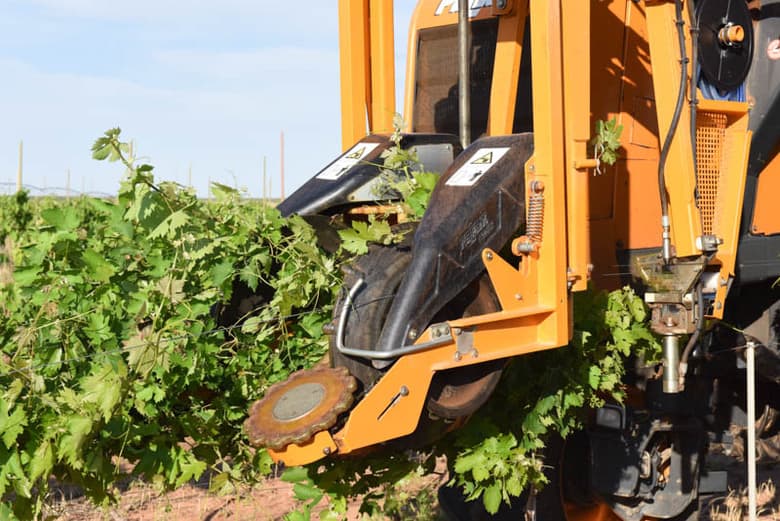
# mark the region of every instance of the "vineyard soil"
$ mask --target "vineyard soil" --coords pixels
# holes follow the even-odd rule
[[[272,385],[320,361],[329,347],[325,329],[342,282],[339,265],[367,251],[369,242],[387,244],[398,239],[385,221],[345,230],[343,250],[333,255],[318,248],[315,231],[299,217],[285,218],[267,205],[242,199],[238,190],[214,184],[212,201],[199,200],[186,187],[154,180],[151,165],[137,165],[113,128],[92,147],[95,158],[121,161],[126,169],[117,199],[30,200],[25,192],[0,200],[0,341],[0,519],[45,519],[73,520],[248,519],[292,521],[358,519],[361,509],[374,513],[372,519],[441,520],[436,491],[447,482],[467,492],[475,502],[458,507],[468,520],[519,518],[506,504],[523,505],[525,490],[543,485],[547,440],[580,430],[587,411],[624,398],[627,360],[634,357],[652,368],[660,358],[660,344],[647,327],[647,307],[629,287],[607,293],[591,291],[576,294],[573,339],[565,348],[527,355],[507,365],[494,394],[461,429],[437,442],[429,456],[390,448],[355,459],[326,458],[308,467],[288,469],[280,479],[264,477],[274,468],[268,453],[250,446],[242,426],[249,406]],[[253,314],[229,313],[232,293],[243,285],[264,298]],[[715,521],[737,521],[742,505],[737,495],[701,512]],[[775,488],[763,487],[764,512],[776,516]],[[780,483],[780,474],[761,479]],[[490,519],[484,511],[500,513]]]
[[[117,504],[106,508],[97,507],[73,487],[52,484],[51,497],[47,510],[57,521],[159,521],[165,520],[254,521],[279,521],[298,508],[299,504],[294,498],[293,485],[278,478],[270,477],[252,487],[246,486],[231,495],[219,495],[209,492],[209,475],[204,475],[200,480],[191,482],[174,491],[163,493],[158,492],[150,485],[137,480],[124,485]],[[421,489],[433,491],[431,504],[426,506],[434,517],[425,517],[425,521],[445,521],[435,501],[435,490],[447,482],[446,460],[440,458],[434,472],[409,483],[398,495],[405,497],[414,497]],[[363,498],[356,497],[349,502],[346,515],[348,520],[361,520],[360,508]],[[312,519],[317,519],[317,513],[328,506],[327,498],[314,511]]]
[[[139,482],[128,483],[117,505],[107,508],[97,507],[81,495],[76,488],[53,485],[48,512],[58,521],[160,521],[164,520],[253,521],[280,521],[298,505],[293,496],[293,485],[276,478],[270,478],[252,487],[247,487],[232,495],[221,496],[208,492],[208,475],[169,493],[158,493],[152,486]],[[699,519],[703,521],[743,521],[748,516],[735,514],[736,509],[742,509],[744,515],[747,498],[744,492],[744,483],[731,483],[734,492],[726,496],[717,498],[704,506]],[[761,484],[758,495],[759,509],[759,521],[780,521],[780,499],[775,484],[780,482],[780,467],[759,474]],[[412,493],[423,488],[434,490],[448,481],[444,461],[440,460],[436,471],[408,487]],[[356,497],[350,502],[347,513],[347,521],[356,521],[362,519],[359,511],[361,499]],[[501,512],[495,517],[496,521],[518,518],[503,507]],[[432,504],[435,515],[431,521],[445,521],[446,518],[437,505]]]

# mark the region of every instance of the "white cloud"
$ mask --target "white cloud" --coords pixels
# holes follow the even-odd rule
[[[330,31],[337,19],[337,11],[335,2],[327,1],[311,2],[313,1],[298,2],[287,0],[262,0],[258,1],[238,0],[189,0],[185,2],[178,0],[135,0],[131,2],[113,2],[102,0],[28,0],[29,4],[39,6],[47,14],[88,19],[98,19],[114,21],[138,21],[154,24],[166,24],[172,21],[182,25],[231,21],[235,25],[253,24],[259,28],[277,28],[282,30],[286,28],[296,31],[303,29],[316,32]],[[294,32],[289,39],[295,39]],[[322,23],[326,19],[331,23]]]
[[[285,0],[219,0],[108,2],[104,0],[6,0],[0,8],[0,135],[0,182],[12,181],[16,170],[16,149],[19,139],[25,140],[25,179],[31,184],[63,185],[64,172],[70,167],[76,189],[84,177],[86,189],[115,192],[121,170],[92,161],[88,150],[93,140],[105,129],[119,124],[156,166],[160,176],[186,182],[189,165],[203,194],[207,178],[249,186],[257,195],[262,157],[267,155],[269,174],[278,172],[279,131],[285,129],[288,189],[301,184],[340,151],[337,28],[337,5],[333,0],[296,2]],[[395,24],[399,45],[404,48],[408,16]],[[396,0],[396,12],[410,12],[413,0]]]
[[[291,76],[302,79],[311,74],[333,77],[334,65],[338,63],[337,51],[289,47],[274,47],[247,51],[225,52],[185,50],[164,50],[153,53],[152,57],[159,64],[179,73],[191,74],[211,79],[228,80],[242,79],[244,84],[249,79],[261,80],[265,83],[276,82],[289,83],[287,78]]]
[[[91,189],[107,192],[115,191],[118,177],[105,174],[115,169],[91,161],[88,148],[101,131],[113,126],[122,126],[127,137],[136,137],[142,151],[150,156],[162,177],[186,182],[185,171],[190,163],[194,164],[196,181],[204,189],[207,177],[232,184],[234,176],[238,185],[255,186],[254,193],[258,193],[256,178],[262,155],[271,157],[270,168],[278,168],[278,132],[284,128],[288,134],[288,189],[301,184],[338,152],[338,107],[333,101],[339,96],[335,75],[327,82],[319,81],[317,91],[312,91],[312,82],[289,77],[284,81],[247,83],[237,88],[202,88],[195,82],[163,87],[152,87],[136,82],[96,76],[47,73],[20,62],[0,60],[0,74],[15,81],[0,83],[0,182],[8,181],[15,169],[15,147],[19,139],[25,139],[25,180],[38,187],[45,183],[50,186],[70,167],[75,176],[84,175],[93,180]]]

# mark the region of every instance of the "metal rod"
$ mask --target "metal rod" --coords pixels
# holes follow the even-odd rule
[[[20,140],[19,145],[18,159],[17,182],[17,192],[21,192],[23,185],[23,142],[24,141]]]
[[[336,339],[337,349],[343,353],[345,348],[344,343],[344,337],[347,319],[354,297],[364,284],[364,279],[360,278],[350,290],[346,297],[340,313],[339,322]]]
[[[756,471],[756,422],[755,399],[755,343],[748,341],[746,349],[747,393],[747,448],[748,482],[748,512],[750,521],[756,521],[757,517],[757,494]]]
[[[355,296],[365,283],[361,277],[350,290],[346,297],[340,313],[339,322],[336,337],[336,346],[338,351],[343,354],[349,356],[353,356],[375,360],[390,360],[405,355],[422,351],[450,343],[454,340],[450,334],[443,335],[434,340],[418,344],[406,346],[388,351],[376,351],[368,349],[357,349],[349,348],[344,345],[344,339],[347,320]]]
[[[676,393],[680,392],[679,377],[680,377],[679,368],[680,364],[679,339],[679,335],[668,335],[663,337],[663,363],[664,367],[663,374],[663,393]]]
[[[280,136],[280,166],[281,164],[280,173],[280,201],[283,201],[285,198],[285,179],[284,150],[285,147],[284,142],[284,133],[285,132],[281,131]]]
[[[356,349],[344,347],[338,348],[339,352],[348,356],[352,356],[374,360],[392,360],[399,357],[423,351],[451,343],[454,341],[452,335],[445,335],[434,340],[417,344],[409,345],[388,351],[377,351],[366,349]]]
[[[465,148],[471,143],[471,134],[470,87],[471,83],[470,72],[471,39],[469,23],[469,0],[458,0],[458,58],[459,74],[458,78],[459,108],[459,133],[462,146]]]
[[[262,200],[264,205],[267,201],[268,194],[267,191],[267,161],[266,156],[263,156],[262,180]]]

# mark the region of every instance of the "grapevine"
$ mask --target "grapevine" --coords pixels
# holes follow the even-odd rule
[[[320,328],[329,320],[334,287],[339,286],[334,261],[317,249],[314,233],[300,218],[283,219],[274,208],[242,200],[236,190],[215,184],[213,202],[200,201],[191,190],[172,183],[156,183],[151,165],[137,164],[117,129],[111,129],[93,147],[95,158],[122,162],[127,169],[116,202],[82,197],[69,203],[54,200],[26,201],[24,195],[1,200],[0,219],[5,247],[0,263],[12,267],[10,280],[0,283],[0,343],[3,352],[0,361],[0,518],[33,518],[42,512],[50,476],[81,486],[94,501],[103,505],[113,497],[122,459],[133,463],[133,473],[163,488],[174,488],[211,470],[213,490],[230,491],[236,481],[252,481],[271,467],[267,454],[250,449],[241,429],[248,403],[262,395],[264,389],[293,371],[316,363],[327,350]],[[233,326],[218,328],[212,311],[216,303],[229,301],[236,277],[254,290],[264,283],[274,290],[272,298],[251,318]]]
[[[342,255],[329,256],[317,247],[314,232],[300,217],[282,218],[274,208],[244,199],[237,190],[215,183],[213,201],[200,200],[186,187],[156,180],[153,167],[136,161],[118,129],[110,129],[93,145],[94,158],[122,164],[125,171],[116,201],[82,197],[71,200],[31,199],[23,192],[0,201],[0,519],[32,519],[44,514],[50,477],[79,485],[97,504],[113,501],[122,461],[132,464],[132,474],[169,490],[210,471],[212,491],[231,493],[237,483],[253,482],[271,471],[271,460],[265,452],[251,450],[241,427],[248,405],[291,372],[317,363],[328,349],[321,327],[330,321]],[[421,455],[380,453],[360,459],[333,459],[284,473],[302,504],[290,519],[307,519],[326,495],[331,499],[321,519],[343,519],[349,497],[362,496],[367,514],[400,507],[381,489],[431,470],[436,455],[448,456],[453,484],[491,511],[529,487],[544,487],[544,447],[552,434],[568,435],[582,426],[584,412],[609,400],[622,400],[622,379],[626,358],[634,355],[650,363],[658,357],[658,345],[645,325],[645,305],[632,291],[625,289],[608,294],[591,291],[575,296],[575,337],[568,347],[518,358],[510,364],[494,398],[464,427]],[[392,188],[402,194],[409,214],[420,218],[437,177],[421,170],[396,145],[385,157],[385,168],[405,174]],[[237,280],[268,297],[252,313],[226,325],[217,323],[219,304],[229,302]],[[379,220],[342,232],[346,251],[357,254],[370,241],[395,241],[386,222]],[[514,404],[514,414],[506,415],[506,403]]]
[[[624,397],[622,382],[626,360],[633,355],[649,364],[657,363],[661,347],[646,325],[646,309],[642,300],[628,287],[608,293],[591,290],[575,295],[575,334],[571,344],[562,348],[519,357],[511,363],[493,396],[466,426],[438,443],[427,456],[429,462],[437,455],[446,455],[451,463],[452,484],[462,490],[468,500],[482,500],[487,511],[495,514],[502,501],[507,503],[530,487],[541,489],[547,482],[544,472],[544,450],[551,436],[566,437],[582,427],[588,409],[601,406],[608,400],[621,401]],[[370,490],[377,485],[375,476],[389,474],[396,479],[419,471],[420,465],[415,459],[395,453],[368,459],[337,461],[311,465],[304,479],[331,497],[329,516],[343,516],[347,498]],[[513,404],[513,414],[506,414],[508,404]]]

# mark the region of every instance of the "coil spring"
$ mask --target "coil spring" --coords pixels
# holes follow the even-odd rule
[[[529,197],[529,206],[527,214],[527,218],[526,235],[532,242],[539,243],[542,241],[544,220],[544,193],[535,193]]]

